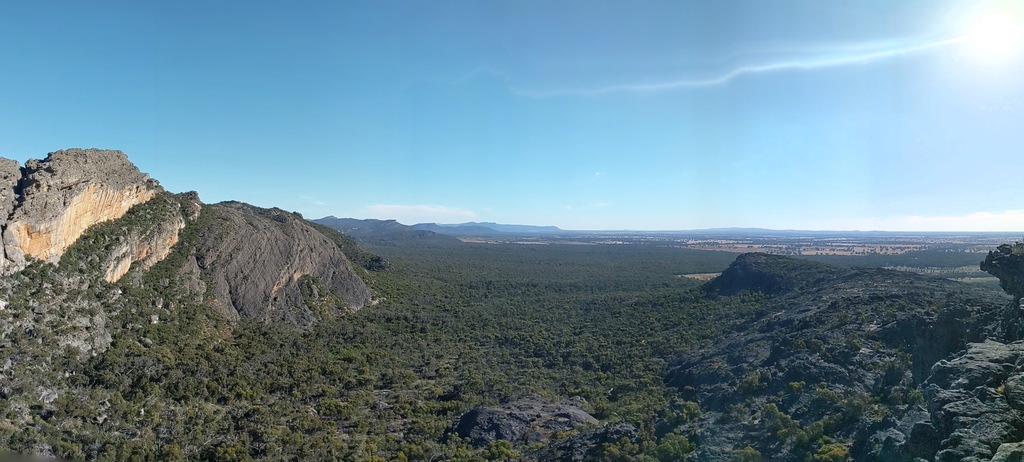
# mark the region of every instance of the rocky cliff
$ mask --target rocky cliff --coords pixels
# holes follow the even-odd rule
[[[14,209],[17,198],[16,192],[21,176],[21,170],[17,161],[10,159],[0,158],[0,219],[6,219],[10,217]]]
[[[306,328],[318,320],[360,308],[370,300],[370,293],[346,256],[343,236],[329,235],[337,232],[305,222],[301,217],[278,209],[263,209],[235,202],[203,207],[196,193],[171,195],[129,161],[122,151],[90,149],[69,149],[51,153],[43,160],[28,160],[22,169],[15,161],[0,158],[0,223],[4,255],[0,271],[6,276],[24,269],[33,261],[56,264],[86,278],[95,275],[112,284],[135,268],[143,271],[170,256],[187,224],[196,220],[200,238],[186,244],[189,258],[175,270],[188,291],[202,299],[209,285],[215,310],[232,322],[244,316],[264,322],[281,321]],[[350,243],[347,247],[369,261],[381,260]]]
[[[116,240],[108,245],[103,259],[100,263],[103,273],[103,278],[108,282],[115,282],[127,273],[134,263],[142,270],[146,270],[167,257],[179,240],[181,230],[185,227],[187,222],[197,219],[202,206],[196,193],[188,193],[174,197],[166,193],[160,193],[149,202],[160,202],[149,208],[150,213],[144,219],[136,220],[135,225]]]
[[[26,259],[31,258],[53,263],[91,226],[122,217],[132,206],[147,202],[162,190],[159,185],[137,169],[122,152],[96,149],[69,149],[50,153],[44,160],[29,160],[19,172],[16,161],[0,159],[0,186],[4,187],[0,199],[0,206],[6,214],[2,218],[4,258],[3,273],[8,274],[26,267]],[[166,253],[166,248],[155,253]],[[112,278],[119,271],[112,271]]]

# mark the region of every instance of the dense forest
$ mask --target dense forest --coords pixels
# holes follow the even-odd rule
[[[116,332],[107,351],[85,358],[76,350],[47,351],[48,340],[74,329],[73,320],[39,322],[32,331],[9,332],[2,348],[13,354],[45,357],[46,370],[20,360],[5,376],[1,446],[12,451],[48,453],[71,459],[125,460],[186,459],[230,460],[331,458],[352,460],[503,459],[517,452],[477,448],[445,432],[459,415],[474,407],[532,396],[554,400],[579,396],[586,409],[603,422],[627,422],[641,426],[656,418],[694,411],[677,400],[663,381],[667,357],[713,338],[758,305],[758,296],[715,299],[705,297],[683,273],[720,271],[733,259],[731,254],[649,248],[436,244],[373,247],[380,259],[338,234],[335,241],[367,268],[361,272],[380,302],[350,315],[329,319],[308,330],[248,321],[230,325],[180,287],[174,276],[202,221],[187,227],[177,251],[148,272],[135,271],[116,284],[103,283],[83,291],[88,264],[126,223],[99,226],[74,246],[60,266],[36,263],[7,282],[15,291],[11,307],[31,307],[34,297],[90,298],[121,307],[108,314]],[[138,220],[160,211],[155,204],[137,209],[123,220]],[[643,448],[629,450],[656,454],[660,438],[647,433]],[[39,316],[31,310],[8,309],[3,316]],[[21,426],[16,418],[27,408],[33,418]],[[54,383],[52,394],[37,385]]]

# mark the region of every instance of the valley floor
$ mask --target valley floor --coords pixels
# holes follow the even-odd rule
[[[446,242],[416,244],[379,242],[365,248],[389,261],[388,267],[360,273],[380,302],[301,331],[247,321],[232,325],[180,294],[161,269],[92,294],[78,292],[66,277],[62,287],[51,288],[46,267],[35,268],[6,286],[28,298],[50,291],[61,297],[105,297],[118,306],[105,321],[115,331],[109,349],[85,359],[72,350],[48,351],[41,346],[71,327],[50,324],[31,332],[9,331],[1,347],[6,355],[45,358],[45,371],[24,360],[5,370],[0,410],[0,446],[11,450],[95,460],[309,460],[498,460],[517,459],[574,460],[573,451],[589,460],[679,460],[716,441],[704,434],[709,415],[747,425],[769,414],[761,390],[775,390],[768,377],[745,378],[729,386],[752,387],[746,414],[730,417],[674,381],[681,356],[712,349],[768,314],[772,295],[749,289],[734,295],[709,295],[702,279],[678,276],[721,274],[738,254],[650,245],[528,245]],[[497,408],[524,400],[541,404],[518,404],[523,410],[569,402],[599,422],[549,431],[517,441],[471,441],[450,433],[459,416],[477,407]],[[818,440],[786,446],[785,453],[825,460],[828,454],[848,454],[849,436],[820,433]],[[730,455],[741,460],[783,446],[751,436]],[[917,310],[915,300],[887,300],[889,309]],[[893,404],[868,396],[864,398],[880,412]],[[1006,301],[994,290],[986,290],[985,300]],[[20,315],[5,311],[9,326]],[[831,348],[808,341],[807,348]],[[750,435],[771,434],[760,428]]]

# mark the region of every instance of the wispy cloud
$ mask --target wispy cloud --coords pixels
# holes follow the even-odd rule
[[[365,207],[363,212],[368,218],[393,219],[405,224],[411,224],[431,222],[444,223],[476,220],[477,215],[474,211],[437,205],[411,205],[377,204]]]
[[[740,65],[711,76],[697,77],[684,76],[676,79],[659,82],[639,83],[629,83],[587,88],[566,88],[546,90],[533,90],[516,87],[510,89],[513,93],[528,97],[541,98],[564,96],[596,96],[619,93],[652,93],[690,88],[709,87],[724,85],[738,78],[746,75],[796,70],[800,71],[865,64],[876,61],[920,52],[965,42],[970,38],[966,36],[920,42],[895,41],[865,44],[849,44],[833,46],[831,49],[819,46],[802,50],[791,50],[786,57],[764,60],[758,63]]]
[[[330,204],[324,201],[314,197],[305,195],[299,195],[299,199],[306,203],[318,206],[323,207],[329,206]]]
[[[937,216],[923,216],[915,215],[878,218],[869,218],[837,221],[826,225],[825,229],[860,230],[913,231],[963,231],[1024,232],[1024,210],[1009,210],[1000,212],[988,212],[984,211],[961,215]]]
[[[567,211],[584,211],[589,210],[600,209],[614,206],[615,204],[612,202],[593,202],[595,203],[584,204],[586,205],[577,206],[570,204],[565,205],[564,208]]]

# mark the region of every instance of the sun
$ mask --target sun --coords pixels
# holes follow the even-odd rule
[[[1018,50],[1024,37],[1024,28],[1013,13],[1004,11],[986,15],[977,20],[963,38],[964,42],[977,54],[988,57],[1004,57]]]

